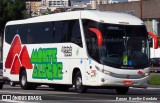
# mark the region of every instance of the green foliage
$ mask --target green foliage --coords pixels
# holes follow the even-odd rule
[[[17,20],[25,18],[25,14],[24,11],[26,8],[25,0],[0,0],[0,33],[3,33],[3,28],[4,30],[5,25],[8,21],[15,20]]]
[[[150,77],[149,84],[152,85],[160,85],[160,75],[151,75]]]

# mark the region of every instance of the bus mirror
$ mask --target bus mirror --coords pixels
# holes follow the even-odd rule
[[[89,28],[89,30],[95,33],[97,37],[98,45],[98,46],[102,46],[102,33],[100,32],[101,31],[96,28]]]
[[[154,45],[154,49],[157,49],[158,47],[158,39],[157,35],[151,32],[147,32],[149,33],[147,34],[153,38]]]

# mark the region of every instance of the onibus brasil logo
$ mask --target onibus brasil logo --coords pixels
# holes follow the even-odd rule
[[[61,79],[63,78],[62,71],[63,66],[62,62],[57,62],[57,56],[56,58],[57,52],[57,48],[45,48],[33,49],[30,59],[29,55],[26,45],[22,46],[21,41],[19,35],[16,35],[13,40],[11,44],[11,46],[8,53],[5,63],[5,68],[7,69],[11,69],[10,74],[19,75],[20,71],[20,69],[22,66],[26,68],[24,69],[33,69],[32,78],[39,79],[46,79],[50,80],[57,79]],[[33,65],[34,63],[34,67]]]

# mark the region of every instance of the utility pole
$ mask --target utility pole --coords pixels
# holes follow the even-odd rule
[[[143,10],[142,5],[142,0],[140,0],[140,16],[141,20],[142,18],[143,12],[142,14]]]
[[[31,12],[31,0],[30,1],[29,5],[30,3],[29,10],[29,17],[31,18],[32,17]]]

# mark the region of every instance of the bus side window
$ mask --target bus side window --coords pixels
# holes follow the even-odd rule
[[[10,29],[10,26],[6,26],[5,31],[5,41],[10,44],[11,44],[12,39],[10,35],[10,31],[9,33]]]
[[[95,21],[89,20],[83,20],[83,25],[85,37],[87,46],[87,49],[89,56],[93,58],[94,60],[99,61],[98,53],[99,53],[98,49],[97,38],[95,33],[89,30],[89,28],[96,28],[97,26]]]
[[[79,20],[74,20],[69,22],[72,22],[73,26],[72,24],[72,28],[70,28],[71,30],[71,42],[76,44],[81,47],[83,47],[82,42],[80,29]],[[70,31],[70,30],[69,29],[69,31]]]
[[[15,35],[17,34],[17,26],[13,25],[9,25],[11,26],[7,26],[7,28],[5,29],[7,29],[6,33],[7,33],[5,37],[7,43],[11,44]]]
[[[22,44],[26,44],[27,42],[27,38],[28,32],[27,28],[28,28],[27,24],[21,24],[23,25],[18,25],[18,33],[20,37]]]
[[[36,43],[34,44],[39,43],[52,43],[53,42],[53,38],[52,34],[53,36],[52,23],[50,22],[42,22],[44,23],[40,23],[30,24],[29,27],[31,28],[28,28],[28,38],[27,36],[28,40],[27,39],[28,43]]]
[[[61,43],[66,42],[66,35],[67,37],[66,33],[68,32],[64,32],[67,30],[67,22],[63,21],[55,21],[54,23],[54,28],[53,26],[54,30],[55,35],[54,33],[54,38],[53,42],[56,43]]]

